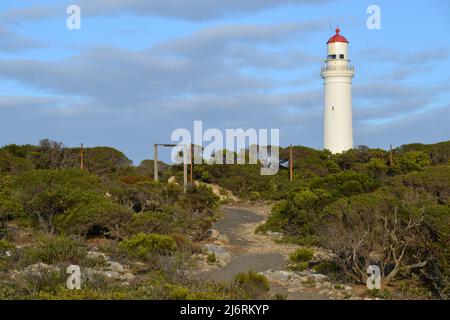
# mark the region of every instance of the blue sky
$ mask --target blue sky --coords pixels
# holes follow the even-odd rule
[[[105,145],[123,150],[136,163],[152,156],[152,143],[169,142],[171,132],[178,127],[192,130],[193,120],[203,120],[204,128],[280,128],[281,145],[304,145],[316,148],[322,148],[322,81],[319,71],[326,53],[326,42],[337,24],[350,42],[350,56],[357,72],[353,82],[354,144],[382,148],[414,142],[431,143],[450,139],[450,31],[450,3],[444,0],[416,1],[272,0],[84,0],[66,1],[2,0],[0,4],[0,145],[12,143],[35,143],[44,138],[60,141],[69,146],[76,146],[83,142],[88,146]],[[75,3],[81,7],[82,30],[67,30],[66,25],[66,7]],[[366,26],[366,8],[373,3],[381,8],[381,30],[368,30]]]

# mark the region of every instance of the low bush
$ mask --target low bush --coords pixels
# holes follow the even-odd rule
[[[235,285],[244,291],[248,296],[248,298],[253,299],[262,298],[270,289],[269,283],[266,277],[257,273],[253,271],[250,271],[245,273],[240,273],[235,276],[234,281]]]
[[[8,252],[16,247],[14,245],[9,242],[5,240],[0,240],[0,257],[7,255],[7,251]]]
[[[217,261],[215,253],[211,253],[207,255],[207,259],[209,263],[215,263]]]
[[[178,249],[183,252],[194,253],[201,253],[202,251],[202,246],[193,242],[182,234],[171,234],[170,237],[172,237],[176,243]]]
[[[4,271],[2,270],[8,271],[10,264],[14,258],[16,254],[16,247],[12,244],[9,242],[5,240],[0,240],[0,271]]]
[[[131,219],[133,213],[129,209],[102,197],[96,199],[87,203],[81,203],[65,211],[65,213],[55,218],[55,226],[60,233],[77,235],[85,237],[103,237],[119,239],[124,237],[125,233],[123,230],[123,226],[127,225]]]
[[[313,258],[314,254],[313,250],[306,248],[300,248],[293,252],[289,257],[290,261],[291,261],[290,268],[291,270],[298,271],[302,271],[307,269],[309,265],[310,260]]]
[[[39,299],[39,295],[53,296],[62,290],[67,290],[65,287],[67,277],[63,271],[50,271],[49,272],[29,273],[22,274],[15,278],[14,281],[5,280],[0,286],[0,300],[6,299],[11,300],[22,300]]]
[[[71,238],[63,237],[49,237],[42,240],[37,247],[25,249],[25,254],[30,261],[42,262],[48,264],[68,263],[75,264],[82,264],[86,255],[86,248],[78,241]]]
[[[292,263],[308,262],[312,259],[314,255],[314,251],[310,249],[306,248],[302,248],[298,249],[291,254],[290,254],[289,258]]]
[[[375,289],[371,289],[373,290],[368,290],[368,293],[369,297],[373,298],[377,298],[385,300],[391,299],[392,298],[392,294],[389,290],[385,289],[381,290]]]
[[[328,274],[336,272],[338,269],[336,265],[334,263],[330,262],[322,262],[318,264],[313,266],[312,270],[315,272],[323,274]]]
[[[140,233],[132,237],[119,243],[119,248],[127,255],[133,257],[137,257],[142,259],[146,259],[149,254],[155,254],[166,255],[174,252],[178,249],[175,241],[172,237],[164,235],[156,234],[148,234]]]
[[[134,214],[129,223],[125,227],[127,234],[131,235],[139,233],[149,233],[168,234],[172,232],[174,228],[173,225],[174,222],[172,217],[166,212],[141,212],[143,213]]]

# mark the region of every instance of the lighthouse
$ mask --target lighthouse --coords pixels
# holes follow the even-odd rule
[[[349,42],[345,37],[340,34],[340,30],[337,26],[336,34],[329,39],[327,43],[327,58],[324,65],[321,69],[321,76],[324,80],[324,149],[328,149],[333,153],[340,153],[353,148],[352,109],[352,79],[354,75],[354,67],[350,63],[348,51]]]

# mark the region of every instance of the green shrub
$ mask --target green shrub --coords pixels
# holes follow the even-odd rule
[[[68,290],[64,287],[66,286],[67,276],[64,271],[54,271],[42,272],[30,274],[23,275],[20,280],[15,282],[14,295],[19,295],[18,299],[30,299],[37,298],[39,295],[44,293],[48,295],[52,294],[56,294],[59,290]]]
[[[282,232],[284,227],[288,225],[289,219],[288,215],[291,211],[288,200],[281,200],[273,206],[272,210],[268,217],[267,221],[263,224],[259,225],[256,229],[256,232],[268,232],[266,231]]]
[[[175,240],[169,236],[157,234],[148,234],[140,233],[126,240],[122,241],[119,245],[122,251],[128,255],[133,257],[137,257],[143,259],[147,258],[149,254],[158,254],[165,255],[176,251],[177,248]]]
[[[21,205],[28,216],[33,218],[36,224],[48,233],[53,234],[56,230],[63,234],[73,234],[85,236],[92,235],[115,237],[120,238],[120,234],[113,233],[121,230],[121,226],[130,220],[132,212],[125,207],[105,197],[106,189],[99,177],[87,172],[73,169],[66,170],[33,170],[18,177],[14,183],[14,187]]]
[[[312,209],[316,206],[320,199],[315,193],[308,189],[306,189],[294,195],[294,203],[298,208],[307,209]]]
[[[250,191],[249,199],[253,201],[255,201],[261,199],[261,195],[260,193],[256,191],[252,191],[251,193]]]
[[[67,262],[73,264],[82,264],[86,255],[86,248],[79,242],[73,239],[64,237],[52,237],[43,239],[36,248],[30,248],[25,252],[29,259],[36,261],[40,261],[47,264],[55,264]]]
[[[288,296],[289,295],[281,293],[277,293],[273,296],[273,300],[287,300]]]
[[[289,257],[291,263],[289,267],[291,270],[298,271],[302,271],[307,269],[309,265],[309,261],[313,258],[314,254],[314,252],[310,249],[304,248],[300,248],[293,252]]]
[[[123,237],[125,233],[123,227],[128,224],[132,216],[132,212],[128,209],[103,197],[97,197],[86,203],[81,203],[67,210],[56,218],[54,223],[58,231],[65,234],[70,234],[79,235],[85,237],[96,237],[96,236],[112,238],[119,238]]]
[[[303,271],[307,269],[308,269],[309,263],[307,262],[298,262],[294,264],[291,264],[289,267],[290,270],[297,271]]]
[[[33,169],[33,164],[29,160],[18,157],[13,155],[7,151],[0,149],[0,173],[4,173],[19,174]]]
[[[20,204],[14,195],[13,184],[15,180],[14,176],[7,174],[0,174],[0,240],[6,233],[6,222],[18,216],[22,212],[22,208]]]
[[[253,271],[249,271],[245,273],[240,273],[236,275],[234,279],[234,283],[247,294],[249,299],[255,299],[263,297],[270,289],[269,283],[266,277],[257,273]]]
[[[387,289],[379,290],[377,289],[367,290],[369,297],[383,299],[391,299],[392,297],[392,293],[388,290]]]
[[[215,263],[217,261],[215,253],[211,253],[207,255],[207,259],[209,263]]]
[[[380,178],[384,177],[388,169],[387,165],[386,164],[386,160],[377,158],[371,158],[368,163],[364,164],[368,172],[372,177],[380,179]]]
[[[289,257],[290,261],[293,263],[309,262],[314,256],[314,251],[310,249],[306,248],[300,248],[293,252]]]
[[[15,249],[15,246],[9,242],[5,240],[0,240],[0,257],[4,256],[6,253],[7,252],[12,250]]]
[[[399,162],[400,167],[403,172],[418,171],[425,167],[426,166],[430,165],[431,163],[429,156],[424,152],[416,151],[406,153],[400,160],[400,164]]]
[[[185,236],[181,234],[177,233],[175,234],[170,234],[170,237],[172,237],[176,243],[178,249],[183,252],[196,253],[201,253],[203,248],[202,247],[202,246],[193,242]]]
[[[131,220],[125,227],[127,234],[132,235],[139,233],[149,233],[168,234],[172,232],[174,228],[173,224],[174,222],[173,216],[172,216],[166,212],[144,212],[132,215]]]
[[[199,185],[198,187],[192,186],[188,188],[187,193],[182,195],[180,198],[181,205],[190,210],[191,212],[204,214],[207,215],[212,215],[214,209],[216,209],[219,204],[219,197],[215,195],[209,187],[204,185]]]
[[[337,267],[334,263],[330,262],[322,262],[318,264],[313,266],[312,270],[315,272],[319,273],[326,274],[332,273],[337,271]]]
[[[189,288],[179,285],[168,284],[166,285],[167,295],[169,300],[185,300],[188,298],[190,291],[189,293]]]
[[[12,263],[17,251],[15,246],[7,241],[5,240],[0,240],[0,271],[9,271],[11,263]]]

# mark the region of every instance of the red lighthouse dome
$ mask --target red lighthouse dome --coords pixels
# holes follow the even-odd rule
[[[339,42],[349,43],[347,39],[338,33],[340,33],[340,30],[338,26],[335,30],[336,32],[336,34],[329,39],[327,43],[328,44],[332,43]]]

